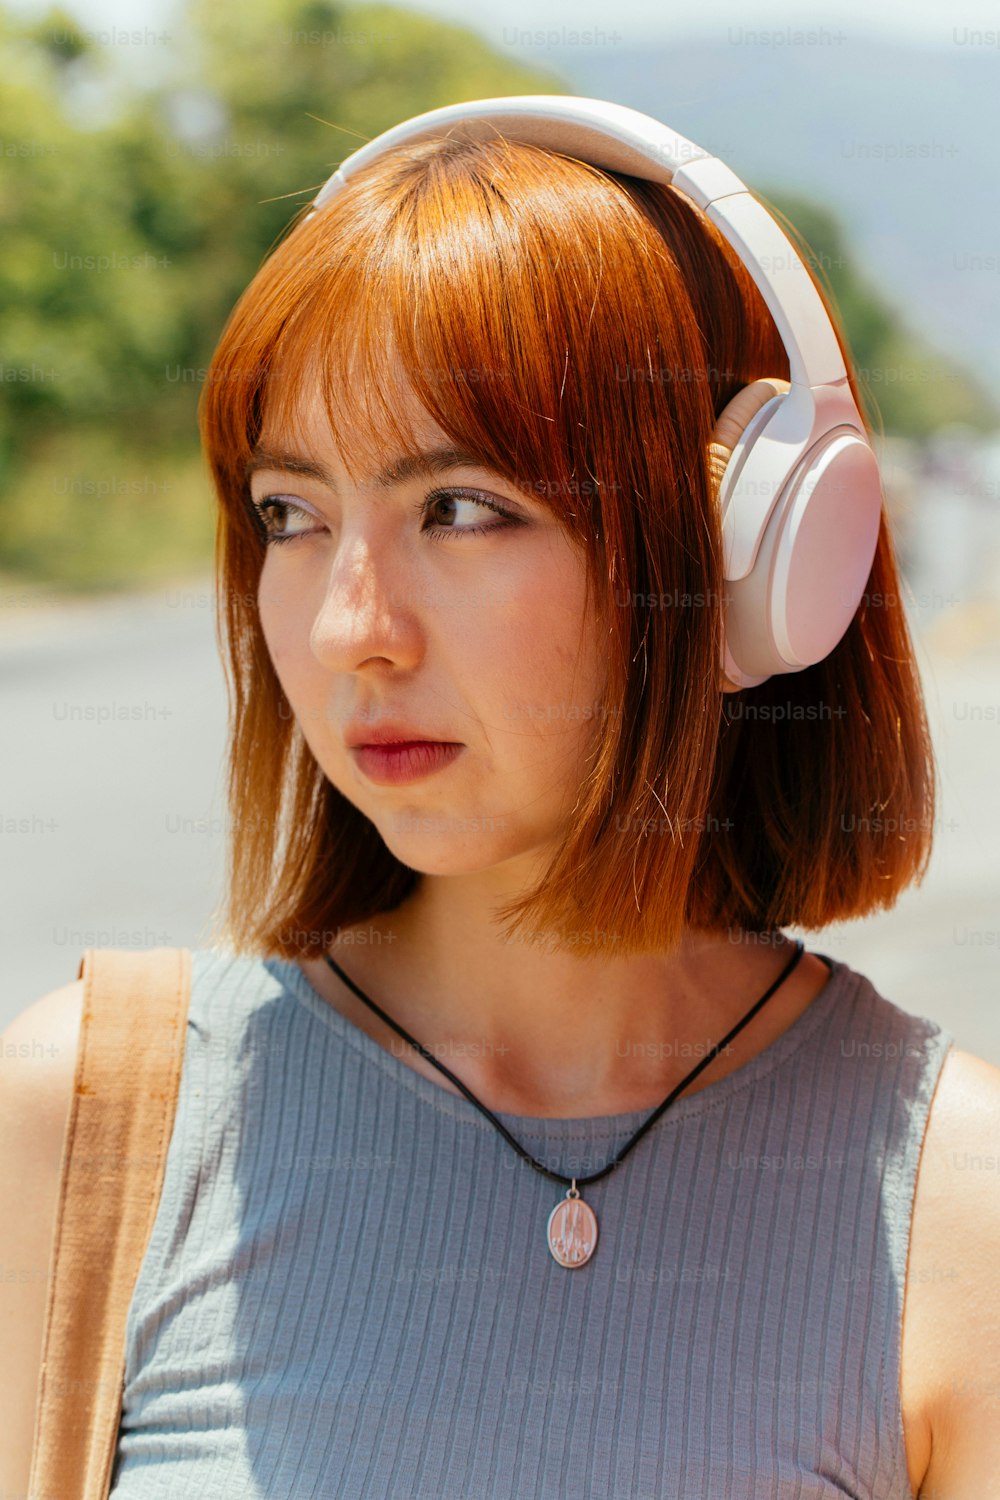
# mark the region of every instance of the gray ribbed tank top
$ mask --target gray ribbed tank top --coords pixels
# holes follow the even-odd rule
[[[812,1004],[778,1039],[735,1072],[674,1103],[611,1174],[585,1190],[601,1225],[594,1259],[576,1270],[559,1267],[546,1246],[547,1215],[566,1190],[529,1167],[470,1102],[417,1072],[330,1007],[292,961],[196,948],[183,1073],[161,1200],[129,1311],[122,1415],[111,1492],[115,1500],[362,1500],[679,1500],[877,1500],[910,1500],[899,1395],[902,1298],[916,1170],[932,1095],[952,1034],[895,1006],[841,960]],[[588,1119],[498,1116],[530,1153],[556,1171],[583,1176],[607,1164],[651,1111]]]

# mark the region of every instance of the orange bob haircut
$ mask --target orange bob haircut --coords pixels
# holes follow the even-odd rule
[[[684,928],[762,934],[790,924],[811,930],[888,907],[929,862],[935,788],[933,753],[885,510],[867,592],[843,640],[822,663],[728,696],[720,683],[722,541],[708,452],[717,413],[742,386],[762,376],[789,377],[787,352],[751,276],[716,228],[679,191],[498,136],[484,143],[445,137],[408,144],[370,163],[318,214],[294,219],[233,310],[211,362],[199,407],[202,442],[220,505],[215,576],[230,698],[228,873],[221,937],[238,953],[308,960],[328,950],[340,931],[397,907],[422,877],[391,854],[374,825],[326,777],[306,744],[270,662],[256,604],[265,546],[250,505],[246,465],[266,419],[284,429],[307,380],[323,393],[333,439],[352,478],[418,446],[402,424],[391,372],[402,368],[419,403],[456,444],[550,508],[585,558],[589,604],[607,624],[608,697],[573,816],[542,880],[499,912],[507,938],[576,947],[581,932],[610,934],[617,956],[674,949]]]

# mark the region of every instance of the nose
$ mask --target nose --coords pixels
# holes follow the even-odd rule
[[[374,662],[410,669],[419,661],[424,644],[412,589],[412,564],[408,566],[401,547],[395,545],[373,525],[342,532],[329,569],[310,632],[310,647],[316,660],[330,671],[353,672]]]

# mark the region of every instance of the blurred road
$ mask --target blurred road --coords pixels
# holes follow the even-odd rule
[[[212,909],[223,886],[224,752],[227,712],[225,683],[215,643],[211,578],[202,578],[151,592],[59,604],[22,594],[0,611],[0,685],[4,706],[1,739],[4,769],[1,809],[4,979],[0,1025],[46,990],[74,978],[86,947],[204,946]]]
[[[0,680],[4,704],[2,741],[6,762],[0,817],[4,979],[0,1025],[50,988],[74,978],[85,947],[206,946],[224,875],[226,692],[215,640],[211,577],[206,576],[151,591],[90,602],[59,602],[22,592],[1,600]],[[1000,1064],[1000,568],[987,587],[956,607],[911,617],[919,648],[940,773],[940,800],[935,852],[924,884],[905,893],[891,913],[801,936],[811,948],[844,958],[897,1005],[947,1024],[960,1046]]]

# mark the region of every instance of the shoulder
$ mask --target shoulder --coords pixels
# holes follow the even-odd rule
[[[0,1363],[0,1494],[22,1494],[27,1492],[53,1237],[61,1177],[62,1152],[73,1099],[77,1049],[83,1009],[83,980],[77,980],[50,992],[18,1013],[0,1034],[0,1257],[8,1272],[0,1278],[0,1324],[3,1328],[5,1357]]]
[[[66,1127],[73,1101],[73,1083],[84,999],[84,981],[76,980],[50,992],[18,1013],[0,1035],[0,1198],[11,1212],[2,1219],[20,1247],[32,1254],[45,1244],[54,1212]],[[33,1236],[29,1245],[21,1236]]]
[[[19,1012],[0,1033],[0,1075],[4,1083],[0,1091],[0,1124],[10,1128],[19,1117],[22,1108],[31,1107],[32,1135],[37,1135],[40,1126],[64,1123],[71,1097],[83,1010],[84,980],[78,979],[47,993]]]
[[[928,1418],[931,1431],[931,1459],[924,1482],[932,1493],[947,1492],[951,1500],[973,1500],[988,1492],[1000,1468],[1000,1275],[997,1252],[1000,1245],[1000,1067],[952,1046],[944,1059],[928,1119],[914,1203],[908,1283],[917,1277],[928,1327]]]
[[[222,944],[191,949],[191,990],[188,1009],[189,1027],[198,1033],[198,1043],[207,1051],[232,1059],[261,1046],[264,1033],[279,1027],[295,1008],[293,1002],[295,987],[288,977],[294,966],[270,956],[235,952]]]
[[[6,1181],[13,1174],[20,1182],[20,1189],[36,1197],[50,1192],[54,1200],[64,1135],[72,1103],[77,1053],[82,1018],[84,981],[79,979],[47,993],[18,1013],[0,1034],[0,1154],[5,1187],[17,1192],[19,1183]]]

